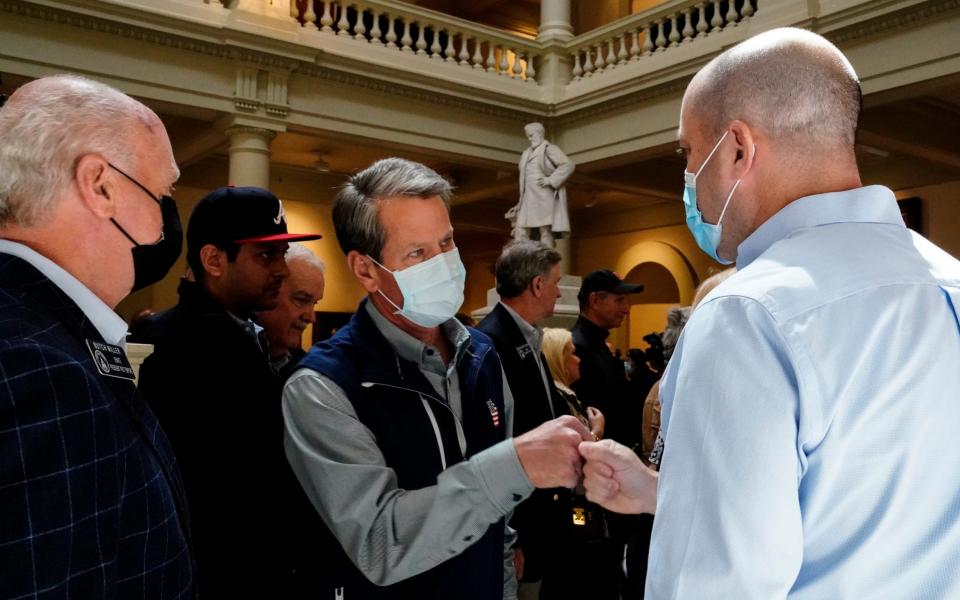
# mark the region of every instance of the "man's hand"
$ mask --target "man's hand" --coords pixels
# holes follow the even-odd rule
[[[524,573],[524,555],[522,549],[518,547],[514,547],[514,558],[515,576],[518,582],[523,579]]]
[[[579,452],[587,462],[584,468],[584,484],[588,499],[614,512],[628,514],[655,513],[658,481],[658,473],[644,465],[637,455],[627,447],[612,440],[604,440],[599,442],[584,442],[579,445]]]
[[[552,488],[559,487],[574,488],[580,479],[582,462],[578,448],[580,442],[593,439],[592,435],[580,421],[568,414],[544,423],[536,428],[514,439],[517,454],[526,474],[536,488]]]

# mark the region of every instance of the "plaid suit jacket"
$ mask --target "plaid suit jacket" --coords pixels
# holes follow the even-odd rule
[[[180,599],[193,597],[193,564],[185,502],[175,461],[163,431],[131,381],[100,375],[86,346],[86,339],[104,341],[75,303],[28,262],[0,253],[0,598],[119,598]]]

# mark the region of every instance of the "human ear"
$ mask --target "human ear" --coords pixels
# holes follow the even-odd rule
[[[379,275],[376,271],[376,267],[370,258],[355,250],[347,253],[347,261],[349,269],[368,293],[374,293],[380,288]]]
[[[116,199],[118,195],[115,191],[114,180],[108,175],[109,165],[101,156],[94,154],[88,154],[81,157],[77,162],[73,172],[74,180],[82,203],[97,216],[106,219],[113,217],[116,211]]]
[[[213,277],[221,277],[224,272],[224,264],[226,261],[226,254],[224,251],[212,244],[206,244],[201,249],[199,255],[201,263],[205,272]]]

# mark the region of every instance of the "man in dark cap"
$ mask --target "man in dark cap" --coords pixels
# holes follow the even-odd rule
[[[633,393],[627,380],[623,363],[614,356],[607,344],[610,330],[620,327],[629,310],[628,294],[642,292],[643,285],[626,283],[616,272],[608,270],[596,270],[584,277],[578,296],[580,315],[571,330],[576,354],[580,359],[580,379],[571,386],[583,404],[595,407],[606,416],[606,438],[615,440],[629,447],[640,442],[642,405],[645,397]],[[607,520],[612,539],[608,559],[620,563],[623,556],[622,548],[632,536],[631,547],[646,548],[653,519],[646,515],[639,525],[636,518],[607,513]],[[641,590],[646,567],[645,554],[641,551],[644,561],[631,560],[629,578],[620,582],[625,596],[638,586]],[[633,582],[639,577],[639,586]]]
[[[250,187],[216,189],[201,200],[192,212],[187,231],[187,261],[195,280],[183,279],[178,290],[180,300],[173,308],[149,318],[138,340],[154,344],[155,349],[140,368],[140,387],[169,436],[182,469],[197,552],[200,588],[206,597],[281,597],[292,568],[287,520],[292,492],[299,492],[283,454],[279,380],[270,365],[264,336],[251,319],[253,312],[275,308],[283,281],[289,273],[284,256],[290,241],[317,239],[319,234],[288,234],[282,202],[267,190]]]
[[[606,437],[614,439],[630,447],[639,439],[640,429],[639,421],[631,421],[629,407],[631,402],[641,403],[643,398],[631,399],[623,363],[617,360],[610,351],[606,343],[610,330],[620,327],[624,318],[629,312],[628,294],[642,292],[643,286],[624,282],[617,274],[609,270],[598,270],[590,273],[585,277],[578,294],[580,315],[571,331],[577,355],[581,361],[580,368],[581,378],[572,386],[578,397],[585,405],[597,407],[606,417]]]

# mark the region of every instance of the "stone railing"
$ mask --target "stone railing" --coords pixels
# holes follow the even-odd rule
[[[503,31],[433,11],[391,0],[290,0],[290,16],[295,19],[305,28],[318,30],[323,34],[349,38],[375,46],[423,57],[426,60],[439,61],[535,84],[539,45],[534,41]]]
[[[647,57],[733,27],[750,18],[757,12],[759,0],[673,0],[614,22],[604,27],[576,37],[569,42],[572,81],[577,81],[619,68]]]

